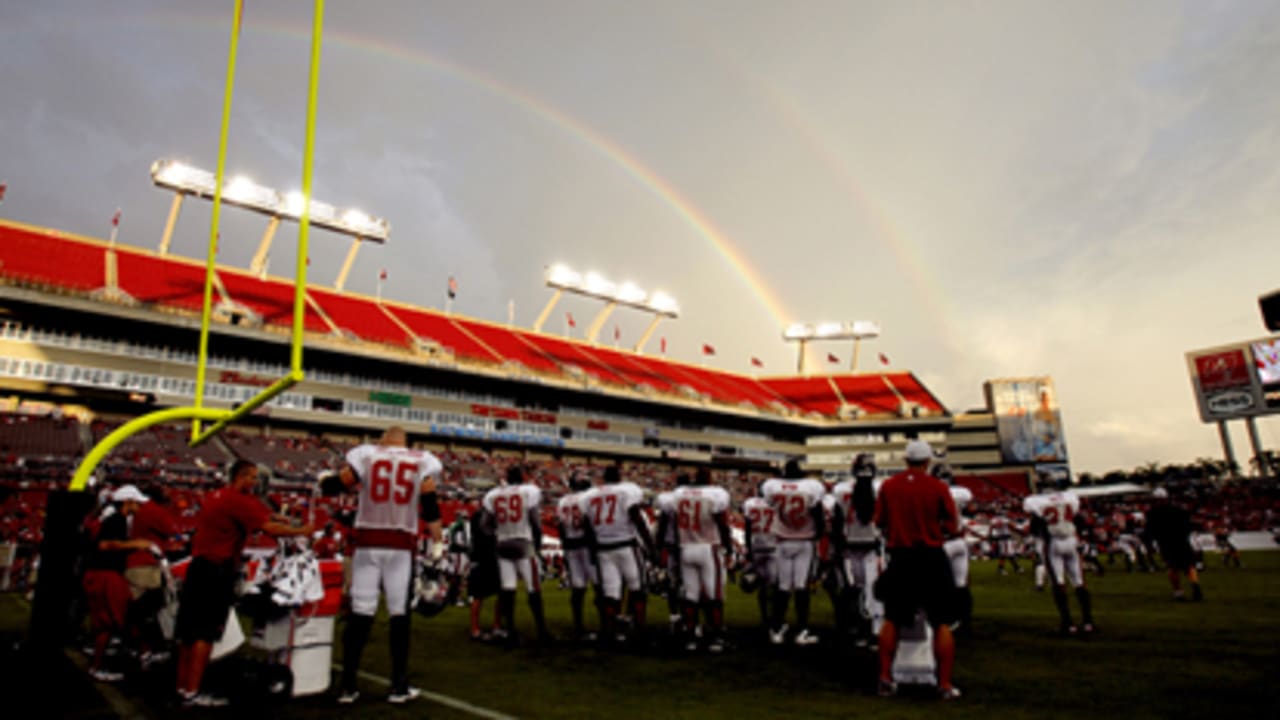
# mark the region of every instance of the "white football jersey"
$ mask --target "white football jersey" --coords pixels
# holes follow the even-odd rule
[[[485,495],[482,503],[485,510],[495,517],[496,537],[498,541],[521,539],[532,541],[533,535],[529,520],[530,510],[537,510],[541,503],[541,491],[536,485],[525,483],[520,485],[508,486],[500,486],[491,490]]]
[[[580,502],[585,491],[564,495],[559,501],[557,507],[557,516],[562,526],[565,540],[575,540],[582,539],[585,534],[585,518],[581,508]]]
[[[400,530],[416,534],[418,529],[419,499],[422,484],[430,476],[438,475],[444,469],[438,458],[429,452],[400,447],[365,444],[351,449],[346,456],[346,460],[356,474],[360,485],[358,507],[354,522],[355,528]]]
[[[1052,537],[1066,539],[1076,537],[1074,518],[1080,507],[1079,497],[1068,491],[1029,496],[1024,501],[1023,508],[1027,512],[1040,517],[1044,520]]]
[[[743,515],[750,528],[752,550],[775,548],[777,543],[776,530],[776,510],[761,497],[751,497],[743,502]]]
[[[777,513],[776,535],[781,540],[810,540],[815,539],[817,532],[812,511],[821,501],[826,492],[821,482],[811,479],[770,479],[762,485],[763,498],[772,505]]]
[[[856,480],[846,480],[837,484],[833,489],[831,496],[835,504],[842,511],[844,534],[845,540],[856,543],[876,541],[879,537],[879,530],[874,523],[874,518],[869,519],[868,523],[862,523],[858,518],[853,505],[853,497]],[[884,480],[877,479],[872,482],[873,492],[873,497],[877,495]]]
[[[599,543],[617,543],[631,540],[636,537],[629,514],[631,507],[641,505],[644,499],[644,494],[640,487],[630,482],[621,482],[594,487],[581,495],[581,508]]]
[[[675,518],[678,530],[678,538],[681,546],[698,545],[720,545],[720,534],[714,517],[727,511],[731,501],[728,493],[724,488],[708,486],[683,486],[670,493],[667,499],[669,509],[658,506]]]

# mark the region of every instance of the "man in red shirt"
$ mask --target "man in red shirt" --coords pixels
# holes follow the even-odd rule
[[[886,608],[886,617],[880,632],[880,668],[879,691],[881,695],[891,695],[896,691],[891,673],[898,642],[898,626],[912,623],[918,609],[923,608],[933,632],[939,694],[944,701],[959,698],[960,692],[952,683],[954,641],[949,624],[953,619],[954,584],[949,562],[943,548],[944,540],[957,532],[958,514],[948,486],[926,472],[926,468],[933,455],[929,444],[914,439],[906,445],[905,456],[908,468],[885,481],[877,498],[875,521],[885,539],[890,562],[880,581],[880,592]]]
[[[258,530],[276,537],[310,535],[313,529],[310,525],[296,527],[273,521],[271,509],[254,494],[258,484],[257,465],[245,460],[239,460],[232,464],[230,485],[208,496],[196,518],[192,549],[192,560],[181,590],[176,627],[179,650],[177,689],[185,705],[203,707],[226,705],[226,700],[199,693],[200,685],[211,654],[213,643],[221,637],[233,603],[243,550],[250,535]]]
[[[168,659],[168,653],[154,649],[163,647],[163,637],[156,618],[164,602],[163,575],[160,562],[164,552],[172,547],[180,529],[167,505],[167,501],[160,489],[153,486],[144,493],[152,501],[140,504],[132,517],[129,530],[130,538],[148,543],[147,550],[136,550],[127,557],[124,577],[129,583],[133,601],[129,610],[129,625],[138,632],[142,667]]]

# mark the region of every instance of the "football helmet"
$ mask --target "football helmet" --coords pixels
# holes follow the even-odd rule
[[[440,564],[430,562],[421,557],[418,562],[418,569],[414,581],[414,594],[412,600],[414,610],[426,617],[433,617],[455,602],[458,592],[456,579],[447,573]]]

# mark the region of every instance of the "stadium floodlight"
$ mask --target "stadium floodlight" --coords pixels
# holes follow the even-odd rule
[[[222,191],[222,201],[228,204],[269,215],[270,221],[249,268],[252,273],[265,274],[267,258],[275,232],[281,220],[299,221],[306,203],[305,195],[296,191],[285,193],[258,184],[244,176],[236,176],[225,182]],[[353,242],[335,283],[338,290],[343,288],[361,243],[367,241],[385,243],[389,238],[390,226],[387,220],[371,216],[359,209],[347,209],[340,212],[335,206],[312,199],[309,208],[311,225],[352,237]],[[215,195],[216,179],[213,173],[173,160],[161,159],[152,164],[151,171],[153,183],[176,193],[159,250],[160,255],[167,254],[182,200],[187,195],[211,200]]]
[[[539,333],[565,291],[604,301],[606,305],[589,325],[586,335],[587,341],[594,342],[607,317],[619,305],[630,307],[654,315],[654,319],[635,347],[637,352],[643,347],[662,318],[677,318],[680,311],[678,303],[669,295],[660,291],[649,293],[633,282],[614,283],[599,272],[580,273],[561,263],[555,263],[547,269],[545,280],[547,286],[556,291],[535,322],[533,329]]]
[[[798,372],[804,373],[805,357],[808,342],[812,341],[845,340],[853,340],[854,344],[850,369],[856,373],[861,340],[877,338],[882,333],[879,324],[871,321],[855,321],[853,322],[825,322],[816,324],[796,323],[787,326],[782,333],[784,341],[799,342]]]

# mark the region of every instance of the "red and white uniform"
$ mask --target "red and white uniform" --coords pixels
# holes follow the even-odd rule
[[[1078,541],[1074,519],[1080,508],[1079,497],[1068,491],[1063,491],[1031,496],[1026,498],[1023,505],[1024,510],[1043,519],[1049,533],[1049,542],[1044,554],[1051,569],[1056,583],[1063,584],[1069,580],[1075,588],[1085,585],[1078,549]]]
[[[750,530],[750,545],[749,550],[752,562],[762,582],[771,587],[777,583],[777,538],[775,533],[776,513],[775,509],[761,497],[752,497],[744,501],[742,511]]]
[[[432,453],[400,447],[365,444],[351,449],[345,458],[359,481],[358,505],[354,522],[351,589],[351,610],[360,615],[372,616],[376,613],[380,587],[385,593],[389,615],[401,615],[407,612],[413,573],[413,557],[418,531],[420,494],[423,481],[442,472],[442,464]]]
[[[853,502],[856,480],[847,480],[836,484],[831,495],[842,516],[844,548],[840,560],[843,581],[847,586],[861,589],[859,600],[867,617],[871,619],[873,632],[879,632],[884,616],[884,604],[875,598],[872,589],[881,572],[880,533],[873,516],[865,523],[858,518]],[[877,493],[882,482],[877,480],[873,482],[873,493]]]
[[[585,531],[586,519],[581,507],[581,498],[585,491],[564,495],[559,501],[557,507],[557,515],[562,531],[561,538],[568,578],[570,586],[575,589],[583,589],[598,582],[597,572],[590,556],[590,551],[586,544]]]
[[[525,483],[520,485],[500,486],[489,491],[483,498],[482,507],[494,516],[500,585],[503,591],[515,591],[518,581],[523,581],[528,592],[540,592],[540,571],[534,545],[533,522],[538,522],[541,499],[541,491],[535,484]]]
[[[778,570],[777,587],[780,591],[788,592],[807,589],[814,557],[814,544],[818,531],[813,510],[821,503],[826,492],[822,483],[812,479],[769,479],[762,486],[762,496],[775,510],[775,533],[778,538]]]
[[[620,600],[623,586],[635,593],[641,590],[643,577],[637,548],[636,533],[630,515],[631,508],[643,504],[644,496],[640,487],[630,481],[597,486],[582,494],[580,507],[595,536],[597,544],[597,563],[603,595],[612,600]]]
[[[682,486],[664,497],[668,507],[658,506],[676,520],[683,594],[686,600],[691,602],[723,600],[725,569],[723,563],[719,524],[730,505],[730,494],[722,488],[707,486]]]
[[[943,546],[945,552],[951,565],[953,577],[956,587],[961,588],[968,586],[969,572],[969,547],[966,539],[963,520],[958,518],[957,526],[958,536],[947,539]],[[951,486],[950,492],[958,514],[972,499],[972,493],[969,489],[959,486]]]

